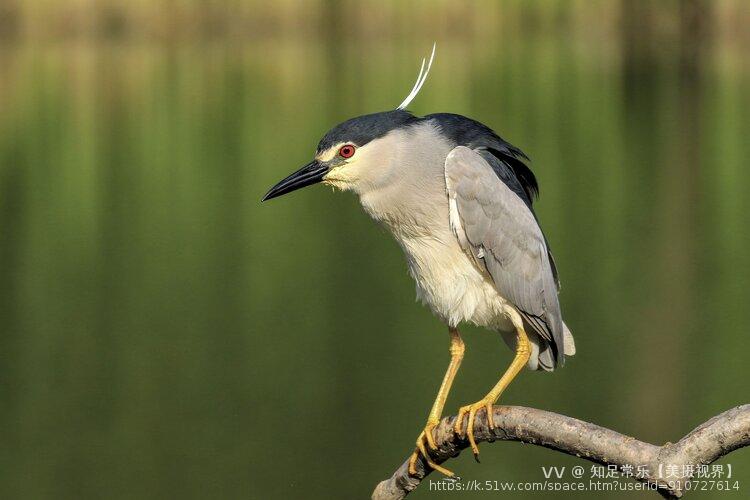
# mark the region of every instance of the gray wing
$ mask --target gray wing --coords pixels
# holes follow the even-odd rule
[[[548,252],[545,238],[533,214],[525,202],[499,178],[485,159],[477,151],[459,145],[451,151],[445,162],[446,184],[450,203],[451,225],[461,245],[491,277],[499,293],[516,307],[530,328],[552,346],[557,364],[562,365],[564,361],[564,329],[557,294],[557,285]]]

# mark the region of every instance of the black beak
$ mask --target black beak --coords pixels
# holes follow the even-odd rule
[[[268,191],[261,201],[265,201],[288,193],[312,184],[320,182],[328,171],[328,167],[316,161],[312,161],[306,165],[279,182]]]

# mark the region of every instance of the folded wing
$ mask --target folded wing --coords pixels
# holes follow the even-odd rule
[[[501,180],[485,158],[479,152],[459,145],[448,155],[445,165],[446,184],[450,203],[451,225],[462,247],[492,279],[500,295],[514,305],[524,319],[527,327],[550,345],[555,365],[563,365],[565,352],[564,329],[557,294],[558,289],[545,238],[530,207]]]

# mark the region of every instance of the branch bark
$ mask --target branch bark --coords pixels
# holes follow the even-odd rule
[[[603,427],[559,414],[531,408],[508,406],[498,406],[493,409],[494,430],[489,428],[484,410],[480,410],[475,417],[475,438],[477,442],[492,442],[496,440],[518,441],[538,445],[604,465],[616,465],[621,471],[623,466],[645,466],[647,473],[643,478],[632,478],[657,485],[660,493],[666,497],[681,497],[693,475],[674,477],[674,465],[681,475],[684,465],[696,466],[708,464],[737,449],[750,445],[750,404],[736,407],[712,418],[699,426],[676,443],[669,443],[659,446],[643,442]],[[423,479],[433,471],[420,456],[415,477],[408,474],[408,459],[387,479],[378,484],[372,495],[373,500],[400,500],[417,488]],[[431,452],[432,459],[439,464],[458,454],[469,445],[464,436],[457,436],[452,429],[456,416],[444,417],[434,432],[438,449]]]

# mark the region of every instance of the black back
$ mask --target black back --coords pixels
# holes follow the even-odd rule
[[[493,130],[481,123],[461,115],[445,113],[426,115],[424,119],[434,121],[446,137],[450,138],[458,145],[462,145],[474,149],[485,150],[499,161],[492,161],[485,155],[485,157],[501,179],[531,208],[533,202],[538,196],[539,189],[537,181],[532,171],[523,161],[529,159],[521,150],[499,137]]]

